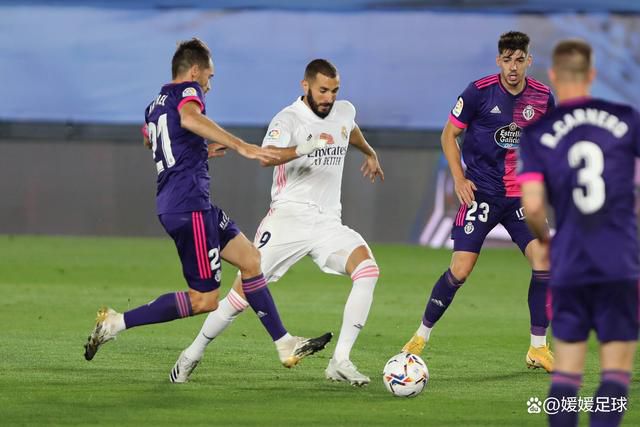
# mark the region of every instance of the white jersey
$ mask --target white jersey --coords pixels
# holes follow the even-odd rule
[[[271,122],[262,145],[284,148],[297,146],[300,141],[326,133],[333,137],[334,143],[312,153],[278,166],[274,168],[271,196],[273,206],[283,202],[294,202],[314,205],[323,213],[341,216],[341,185],[345,156],[347,152],[351,132],[355,126],[355,108],[350,102],[343,100],[335,101],[330,113],[325,119],[319,118],[299,97],[295,102],[278,113]]]

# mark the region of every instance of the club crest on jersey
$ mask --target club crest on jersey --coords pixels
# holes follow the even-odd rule
[[[464,226],[464,230],[465,234],[469,235],[470,234],[474,231],[474,227],[472,223],[470,222],[466,222],[468,223]]]
[[[344,140],[347,140],[349,135],[348,136],[347,128],[344,126],[342,126],[341,130],[341,134]]]
[[[503,148],[508,149],[513,149],[519,147],[520,138],[522,130],[516,123],[513,122],[508,125],[497,129],[494,135],[494,139],[497,145]]]
[[[277,129],[272,129],[267,133],[268,138],[276,140],[279,139],[280,135],[280,131]]]
[[[529,121],[534,117],[535,113],[535,111],[532,105],[527,105],[524,109],[522,113],[522,114],[525,119],[525,120]]]
[[[463,109],[463,103],[464,105],[463,98],[461,97],[459,97],[455,106],[452,111],[452,113],[455,117],[459,117]]]
[[[182,96],[183,98],[188,97],[197,96],[197,92],[195,88],[191,87],[190,87],[183,89]]]

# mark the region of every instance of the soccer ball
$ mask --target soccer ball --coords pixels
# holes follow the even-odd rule
[[[401,397],[414,397],[421,393],[426,386],[429,379],[429,372],[426,364],[419,356],[405,352],[402,352],[392,357],[385,365],[383,371],[383,381],[386,387],[393,395]]]

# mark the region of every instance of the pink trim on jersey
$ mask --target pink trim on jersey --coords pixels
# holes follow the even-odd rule
[[[476,84],[476,88],[478,89],[482,89],[498,84],[499,80],[500,79],[496,77],[496,78],[486,82],[480,84]]]
[[[206,247],[206,239],[204,223],[201,212],[193,212],[192,216],[194,227],[194,238],[196,254],[200,273],[200,278],[203,279],[211,278],[211,270],[208,266],[208,259]]]
[[[352,273],[351,277],[354,282],[360,279],[367,278],[375,278],[379,277],[379,268],[375,265],[370,265],[357,270]]]
[[[498,74],[494,74],[480,79],[474,82],[474,84],[476,88],[481,89],[485,87],[490,86],[496,83],[499,79],[499,75]]]
[[[550,91],[549,87],[538,81],[532,78],[528,77],[527,76],[526,80],[529,86],[537,90],[548,94]]]
[[[449,115],[449,120],[452,124],[460,129],[464,129],[468,127],[467,126],[469,125],[465,124],[459,120],[451,113]]]
[[[199,212],[199,217],[201,232],[202,255],[204,260],[205,268],[205,278],[212,278],[212,271],[209,262],[207,246],[206,235],[206,231],[203,219],[203,215],[202,212]]]
[[[466,214],[467,206],[466,204],[462,203],[459,209],[457,216],[456,215],[455,225],[460,226],[464,225],[464,219]]]
[[[540,182],[544,181],[544,176],[542,173],[536,172],[526,172],[528,173],[524,173],[517,176],[517,183],[520,184],[533,181]]]
[[[248,304],[244,301],[239,298],[239,296],[235,295],[236,294],[229,292],[231,293],[227,294],[227,298],[232,306],[238,311],[242,311],[247,308]]]
[[[276,171],[276,179],[277,189],[275,195],[279,194],[286,185],[287,180],[286,175],[286,171],[285,166],[283,163],[282,165],[278,165]]]
[[[142,126],[141,131],[143,136],[148,139],[149,138],[148,127],[147,123],[146,123]]]
[[[196,96],[190,96],[182,99],[178,105],[177,108],[178,112],[187,102],[192,102],[190,101],[197,102],[200,106],[201,113],[204,109],[204,105],[200,99]]]
[[[197,217],[197,212],[192,212],[192,222],[194,241],[194,246],[198,267],[200,278],[204,276],[202,263],[199,254],[199,237]]]
[[[198,212],[198,218],[200,234],[200,250],[201,250],[200,254],[203,264],[204,278],[211,278],[211,269],[209,268],[209,264],[207,252],[206,239],[206,234],[205,227],[203,219],[202,212]]]
[[[503,178],[503,182],[506,190],[505,197],[521,197],[521,192],[520,187],[517,181],[516,171],[517,167],[517,155],[516,150],[507,150],[505,157],[504,163],[505,171]]]

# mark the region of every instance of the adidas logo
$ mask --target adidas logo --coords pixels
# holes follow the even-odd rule
[[[256,313],[259,318],[263,318],[263,317],[267,316],[267,313],[264,312],[259,310],[257,313]]]
[[[440,306],[441,307],[445,307],[444,303],[441,301],[437,299],[433,298],[432,297],[431,302],[432,302],[436,305]]]
[[[501,111],[497,105],[489,112],[495,114],[500,114],[501,112]]]

